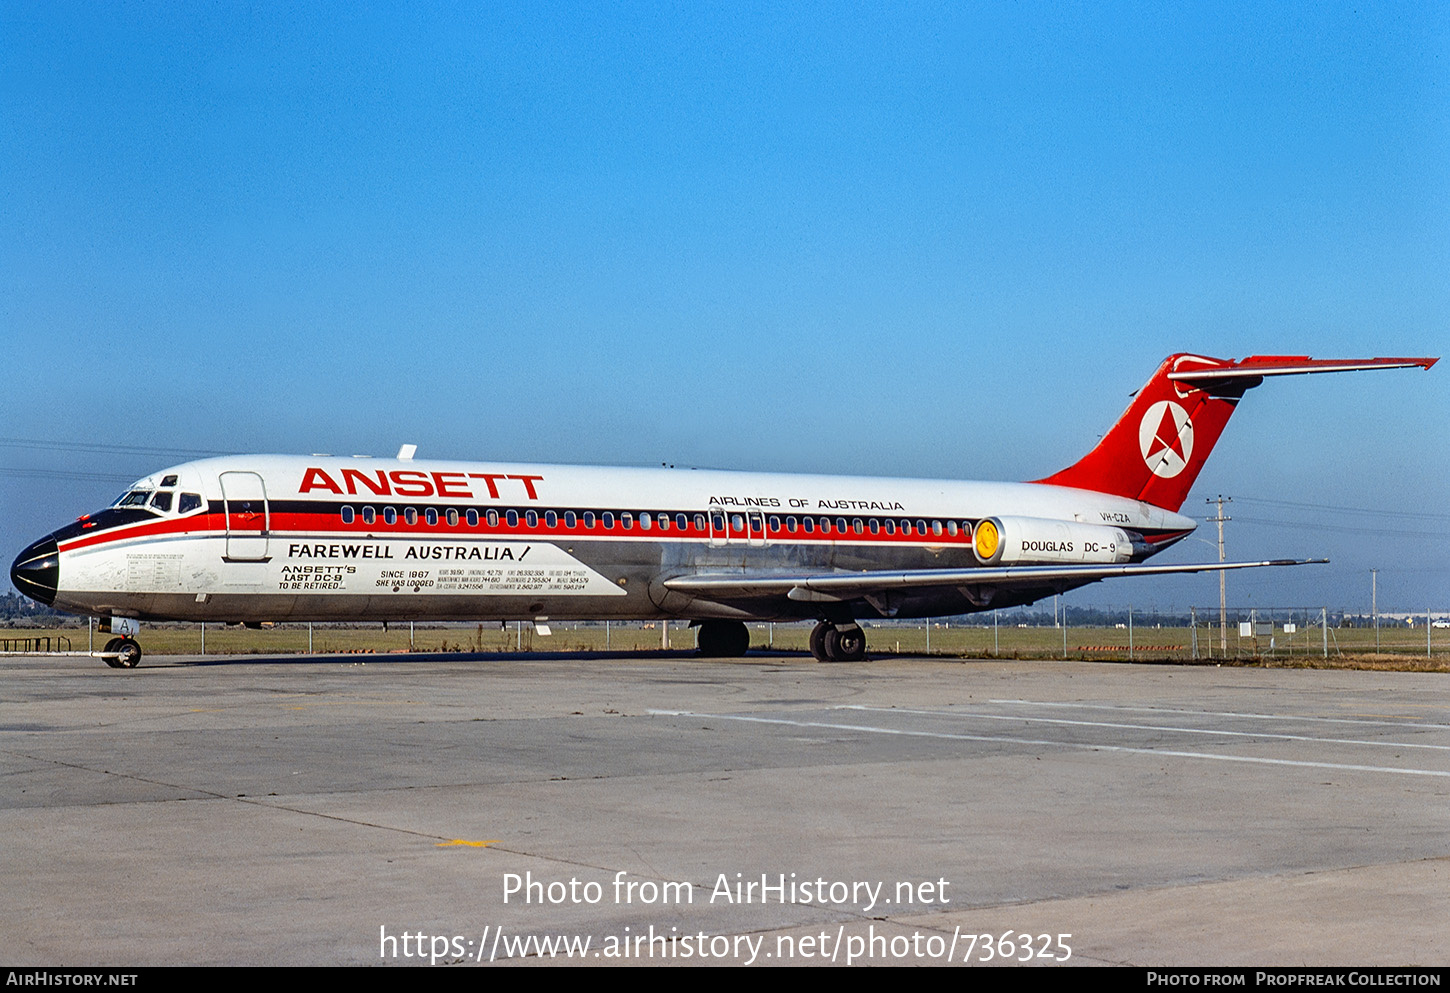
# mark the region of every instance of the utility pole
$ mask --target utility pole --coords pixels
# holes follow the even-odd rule
[[[1380,650],[1380,642],[1379,621],[1377,609],[1377,569],[1371,569],[1372,577],[1372,610],[1373,622],[1375,633],[1375,648],[1377,654]]]
[[[1225,563],[1225,550],[1223,524],[1232,518],[1225,515],[1223,505],[1228,502],[1232,502],[1232,498],[1220,496],[1208,499],[1205,503],[1216,504],[1218,509],[1217,516],[1208,518],[1209,522],[1217,522],[1219,562]],[[1220,643],[1221,655],[1226,656],[1227,647],[1226,626],[1226,570],[1219,570],[1220,602]]]

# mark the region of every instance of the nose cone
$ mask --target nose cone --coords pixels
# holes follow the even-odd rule
[[[47,606],[52,605],[57,594],[59,575],[59,556],[57,544],[53,536],[46,536],[27,547],[15,559],[10,573],[13,584],[23,594]]]

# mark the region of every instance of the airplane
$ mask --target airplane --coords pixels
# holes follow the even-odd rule
[[[87,514],[32,543],[15,558],[10,577],[21,593],[62,611],[99,617],[112,638],[100,654],[111,667],[134,668],[142,657],[136,634],[141,620],[264,622],[411,620],[681,619],[698,626],[698,648],[707,657],[741,657],[750,646],[746,621],[815,619],[809,647],[819,661],[849,662],[867,657],[862,620],[959,615],[1025,604],[1108,578],[1304,564],[1302,560],[1157,565],[1146,561],[1190,534],[1198,523],[1177,512],[1243,394],[1272,376],[1432,366],[1438,358],[1332,360],[1270,355],[1231,360],[1176,353],[1164,361],[1102,440],[1077,463],[1033,482],[1011,483],[416,460],[416,446],[404,445],[395,458],[260,455],[216,457],[167,468],[138,480],[106,509]]]

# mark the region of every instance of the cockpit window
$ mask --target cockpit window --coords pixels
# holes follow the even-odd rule
[[[172,491],[158,491],[152,498],[150,502],[151,508],[164,512],[170,512],[172,501]]]
[[[200,494],[183,492],[179,497],[178,504],[178,513],[185,514],[202,506],[202,500]]]
[[[163,478],[160,484],[163,487],[173,487],[177,485],[178,481],[178,476],[175,474],[169,474]]]
[[[133,506],[144,507],[151,496],[151,491],[145,490],[134,490],[125,494],[116,500],[112,505],[116,507],[129,507]]]

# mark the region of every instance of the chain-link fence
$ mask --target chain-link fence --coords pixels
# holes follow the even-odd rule
[[[1221,614],[1217,606],[1175,610],[1070,607],[1060,603],[1055,610],[1014,609],[933,620],[863,621],[871,657],[919,655],[978,658],[1071,659],[1139,661],[1304,660],[1383,656],[1431,658],[1450,663],[1450,612],[1359,614],[1320,607],[1231,607]],[[696,630],[681,620],[667,622],[590,622],[552,621],[540,628],[530,622],[347,624],[277,624],[256,629],[218,624],[163,623],[143,625],[141,640],[148,654],[439,653],[691,652],[696,646]],[[807,653],[812,622],[749,623],[752,652]],[[13,649],[35,651],[46,638],[65,639],[79,651],[100,646],[108,636],[93,633],[83,618],[71,618],[64,627],[15,630]]]

